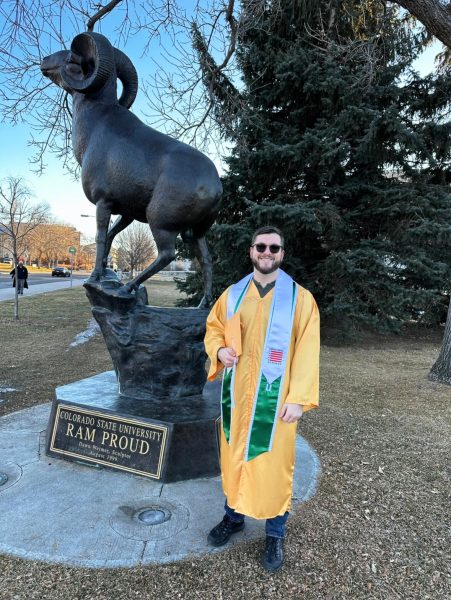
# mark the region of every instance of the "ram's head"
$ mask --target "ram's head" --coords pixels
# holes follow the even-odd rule
[[[90,94],[98,92],[108,81],[114,73],[121,82],[123,89],[119,103],[129,109],[136,98],[138,87],[138,79],[136,71],[131,61],[123,52],[113,47],[106,37],[97,33],[83,33],[78,35],[73,39],[70,50],[59,51],[43,59],[41,63],[41,70],[44,76],[48,77],[52,82],[70,93],[77,92],[84,94]]]

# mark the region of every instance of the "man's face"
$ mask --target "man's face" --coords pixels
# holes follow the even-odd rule
[[[281,247],[281,239],[279,235],[275,233],[258,235],[250,249],[250,258],[256,270],[263,274],[270,274],[278,269],[283,259],[284,253],[283,249]],[[270,246],[277,246],[281,248],[277,252],[271,252]],[[263,244],[265,248],[260,250],[258,246]]]

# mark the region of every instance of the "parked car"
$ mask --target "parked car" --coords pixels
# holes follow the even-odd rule
[[[0,262],[5,263],[12,265],[13,263],[13,262],[12,258],[6,257],[2,257],[4,258],[1,258]]]
[[[64,267],[55,267],[52,271],[52,278],[53,276],[62,277],[70,277],[71,273],[70,270]]]

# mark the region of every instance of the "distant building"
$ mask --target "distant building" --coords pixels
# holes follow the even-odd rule
[[[95,265],[96,253],[96,243],[89,243],[81,246],[80,251],[79,264],[81,268],[88,270],[93,270]],[[118,250],[114,247],[112,247],[108,259],[108,267],[110,268],[117,269],[117,264],[118,260],[117,258]]]
[[[41,224],[33,230],[29,237],[27,247],[24,253],[27,262],[40,266],[44,265],[50,267],[60,264],[65,264],[70,265],[72,261],[75,266],[78,266],[79,262],[81,243],[80,244],[81,233],[72,226],[54,223]],[[72,246],[76,251],[74,255],[68,251]]]
[[[6,233],[7,231],[5,227],[1,225],[0,226],[0,259],[2,258],[11,257],[11,255],[8,249],[9,247],[7,243],[7,237],[8,237]]]
[[[91,243],[82,245],[80,249],[79,266],[83,269],[91,271],[95,267],[96,247],[96,243]]]

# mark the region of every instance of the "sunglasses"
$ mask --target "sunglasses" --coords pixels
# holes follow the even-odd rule
[[[261,243],[251,245],[260,253],[264,252],[268,247],[269,251],[273,254],[276,254],[281,250],[282,246],[275,244],[265,245],[267,244]]]

